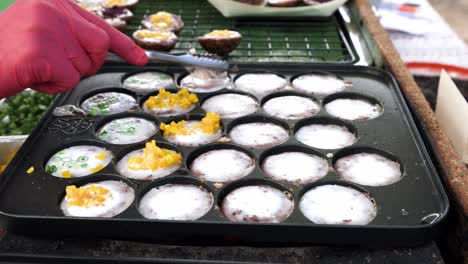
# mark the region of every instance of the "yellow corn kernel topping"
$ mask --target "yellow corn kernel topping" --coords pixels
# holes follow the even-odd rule
[[[101,164],[89,170],[92,172],[95,173],[103,169],[105,167]]]
[[[107,154],[106,152],[102,152],[100,153],[96,155],[95,154],[95,158],[102,161],[103,160],[107,158]]]
[[[172,35],[171,32],[159,31],[141,30],[139,31],[137,31],[136,36],[139,38],[147,38],[164,40],[168,40],[171,36]]]
[[[172,25],[174,21],[173,17],[170,13],[164,12],[158,12],[157,14],[151,15],[150,20],[154,27],[162,29],[167,29]]]
[[[65,171],[64,171],[61,173],[62,177],[67,178],[71,178],[71,172],[67,170]]]
[[[11,152],[7,157],[4,164],[0,165],[0,174],[4,173],[3,172],[14,157],[16,153],[17,152]]]
[[[174,151],[166,149],[162,149],[157,146],[155,140],[150,141],[152,142],[147,142],[143,151],[143,155],[139,156],[130,157],[127,163],[127,167],[132,170],[156,170],[162,168],[168,167],[182,163],[182,156],[178,153]]]
[[[32,166],[26,171],[28,174],[32,174],[34,171],[35,170],[33,166]]]
[[[206,134],[212,134],[216,132],[221,128],[220,121],[221,119],[219,114],[215,113],[209,112],[199,123],[193,126],[187,127],[186,125],[186,121],[183,120],[177,123],[173,121],[169,124],[161,123],[160,128],[163,132],[163,136],[180,135],[188,135],[193,134],[199,131],[201,131]]]
[[[189,108],[192,105],[198,103],[199,99],[198,99],[197,95],[189,92],[188,88],[184,88],[175,94],[170,92],[168,92],[164,89],[160,89],[157,96],[150,96],[146,102],[145,101],[145,106],[151,109],[158,108],[173,108],[177,105],[185,109]]]
[[[103,3],[104,8],[105,7],[111,7],[119,5],[124,5],[128,3],[128,1],[126,0],[108,0]]]
[[[230,37],[235,35],[235,32],[228,30],[213,30],[207,34],[207,36],[212,37]]]
[[[81,187],[77,188],[76,186],[72,185],[66,187],[66,199],[69,206],[74,206],[83,207],[89,208],[93,206],[103,206],[106,200],[106,196],[113,197],[108,189],[93,184],[89,186],[85,187]]]

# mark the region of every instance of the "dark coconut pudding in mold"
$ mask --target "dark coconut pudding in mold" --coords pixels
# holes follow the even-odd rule
[[[281,96],[272,98],[263,104],[263,109],[267,114],[278,118],[295,120],[310,117],[316,114],[320,111],[320,107],[318,103],[311,99],[310,98],[293,95],[286,96]]]
[[[250,174],[255,169],[255,160],[245,153],[241,151],[233,149],[215,149],[202,154],[194,159],[189,166],[190,172],[195,176],[207,181],[214,182],[227,182],[237,180]]]
[[[123,93],[113,92],[106,92],[97,94],[89,98],[82,102],[81,108],[89,114],[94,115],[107,115],[114,114],[126,111],[137,106],[136,100],[131,96],[127,94]]]
[[[163,220],[195,220],[200,218],[206,214],[210,210],[214,203],[214,198],[212,194],[200,186],[177,184],[167,184],[152,189],[144,195],[139,204],[139,211],[144,218]]]
[[[48,161],[45,166],[46,173],[56,177],[67,178],[80,177],[89,175],[98,172],[107,166],[112,161],[112,153],[107,149],[95,146],[82,145],[80,146],[75,146],[63,149],[53,155]]]
[[[151,96],[147,99],[143,105],[143,110],[148,113],[157,117],[166,117],[179,115],[187,113],[194,109],[199,100],[196,94],[190,93],[188,89],[184,88],[176,93],[172,93],[163,89],[159,90],[158,94],[155,96]]]
[[[172,121],[170,124],[161,123],[160,128],[163,133],[163,137],[169,142],[180,146],[189,147],[194,147],[214,142],[220,139],[222,135],[222,131],[220,123],[221,119],[219,115],[215,113],[207,113],[205,117],[200,120],[184,120],[177,122]]]
[[[258,105],[257,101],[251,97],[247,95],[232,93],[226,93],[213,96],[204,101],[201,108],[206,112],[215,112],[219,114],[223,118],[236,118],[251,114],[257,111]]]
[[[181,154],[169,149],[161,148],[156,145],[156,141],[152,140],[151,142],[146,143],[145,148],[132,151],[124,156],[117,164],[116,168],[119,174],[128,178],[143,180],[151,180],[167,176],[178,170],[180,167],[182,162],[182,158]]]
[[[81,187],[77,187],[73,185],[66,187],[66,195],[60,205],[60,206],[65,216],[86,217],[113,217],[125,211],[133,202],[135,197],[134,190],[129,186],[123,182],[119,181],[109,180],[94,183],[90,183]]]
[[[107,123],[100,128],[97,132],[97,137],[101,140],[113,144],[122,145],[135,143],[143,141],[153,136],[157,133],[158,129],[155,123],[148,120],[142,118],[132,117],[122,118],[113,120]]]
[[[171,75],[161,72],[149,71],[147,72],[143,72],[132,75],[126,78],[123,82],[123,87],[127,89],[131,90],[135,92],[150,92],[155,91],[161,89],[166,89],[170,88],[174,86],[174,81]]]
[[[304,193],[299,202],[299,208],[303,215],[315,224],[329,224],[352,225],[366,225],[372,221],[377,215],[377,210],[376,206],[367,194],[361,192],[353,188],[339,185],[334,185],[330,184],[316,187]]]
[[[246,186],[235,189],[226,195],[222,201],[221,206],[222,213],[230,220],[234,222],[249,222],[272,223],[278,223],[287,219],[294,209],[294,202],[291,195],[280,190],[267,185],[253,185],[249,186]]]

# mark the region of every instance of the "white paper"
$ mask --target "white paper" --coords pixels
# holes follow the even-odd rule
[[[436,116],[442,128],[451,141],[456,151],[463,162],[468,164],[468,104],[465,99],[448,74],[442,69],[439,85],[436,107]]]

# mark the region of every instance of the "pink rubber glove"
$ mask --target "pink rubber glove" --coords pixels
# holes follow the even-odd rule
[[[147,63],[148,59],[143,50],[135,44],[132,40],[109,25],[101,19],[68,0],[17,0],[14,4],[0,14],[0,35],[2,39],[0,43],[0,98],[11,96],[27,88],[50,94],[62,93],[76,86],[79,82],[81,77],[95,74],[103,63],[109,50],[114,52],[132,64],[143,65]]]

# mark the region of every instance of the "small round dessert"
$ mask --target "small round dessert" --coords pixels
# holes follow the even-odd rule
[[[305,93],[317,95],[327,95],[340,92],[347,88],[347,83],[343,80],[333,75],[317,74],[307,74],[299,76],[292,81],[292,85],[294,89]]]
[[[349,120],[368,120],[376,118],[381,114],[382,108],[379,104],[375,104],[368,101],[364,99],[348,99],[345,98],[341,99],[336,99],[330,102],[326,103],[324,107],[327,112],[331,115],[342,119]]]
[[[157,133],[158,129],[155,123],[149,121],[145,119],[133,117],[129,117],[127,118],[122,118],[113,120],[103,126],[97,131],[97,135],[99,139],[112,144],[120,145],[131,144],[139,142],[146,140],[151,137]]]
[[[316,224],[331,224],[354,225],[365,225],[371,222],[377,214],[377,209],[375,205],[368,195],[350,187],[346,187],[339,185],[335,185],[330,184],[316,187],[306,192],[299,201],[299,208],[306,218]]]
[[[90,183],[78,188],[73,185],[66,187],[66,195],[62,201],[60,206],[65,216],[86,217],[104,217],[108,218],[113,217],[123,212],[132,204],[135,197],[134,190],[124,182],[111,180],[92,183]]]
[[[132,108],[137,106],[136,100],[131,96],[127,94],[115,92],[108,92],[97,94],[87,99],[81,104],[81,108],[89,114],[94,115],[107,115],[114,114],[126,111]]]
[[[142,29],[143,30],[138,30],[133,33],[133,37],[136,43],[140,46],[145,49],[159,51],[164,51],[168,52],[174,48],[177,42],[178,38],[173,32],[169,31],[152,30]]]
[[[271,93],[280,91],[285,89],[288,83],[286,79],[275,74],[271,73],[248,73],[242,75],[235,80],[235,85],[237,89],[261,97]]]
[[[291,195],[267,185],[259,185],[257,186],[246,186],[235,189],[226,195],[222,201],[221,208],[222,213],[230,220],[236,222],[249,222],[272,223],[278,223],[287,219],[294,209],[294,203]]]
[[[179,86],[183,87],[187,87],[191,92],[204,93],[212,92],[220,90],[228,86],[230,79],[226,71],[216,71],[203,68],[195,68],[191,73],[182,78],[180,82]]]
[[[102,2],[102,6],[105,8],[119,8],[123,9],[124,8],[128,8],[132,9],[133,8],[138,4],[138,0],[103,0]]]
[[[184,24],[180,16],[170,13],[162,11],[147,16],[142,22],[142,25],[146,28],[150,30],[158,30],[171,31],[177,34],[181,31],[184,26]]]
[[[131,90],[135,92],[150,92],[155,91],[161,89],[166,89],[174,87],[174,81],[171,75],[162,72],[150,71],[146,71],[148,72],[143,72],[132,75],[126,78],[123,82],[123,87],[127,89]]]
[[[337,125],[329,124],[312,124],[300,128],[295,135],[297,140],[306,145],[317,148],[322,149],[336,149],[343,148],[349,146],[353,144],[357,141],[355,134],[349,131],[346,127]]]
[[[242,145],[247,147],[254,148],[262,148],[271,147],[282,143],[288,140],[289,134],[287,130],[280,126],[272,123],[256,122],[252,122],[254,123],[249,123],[237,125],[229,132],[229,136],[234,143]]]
[[[164,177],[169,175],[176,171],[180,168],[182,161],[182,155],[170,149],[159,148],[154,140],[145,144],[145,148],[133,151],[124,156],[117,164],[116,170],[124,177],[140,180],[151,180]]]
[[[202,187],[193,185],[171,184],[167,184],[152,189],[144,195],[139,204],[139,211],[143,217],[150,219],[167,220],[195,220],[200,218],[210,211],[214,203],[213,195]]]
[[[232,149],[220,149],[209,151],[195,158],[190,165],[190,172],[195,176],[207,181],[214,182],[230,182],[245,177],[253,171],[255,167],[255,160],[245,153],[241,151]]]
[[[191,120],[176,122],[172,122],[169,124],[162,123],[160,127],[163,132],[163,137],[169,142],[180,146],[189,147],[194,147],[214,142],[218,140],[222,137],[222,132],[220,122],[220,116],[215,113],[208,113],[201,121]]]
[[[336,161],[334,166],[337,174],[345,180],[362,185],[371,186],[383,186],[392,184],[398,182],[402,177],[401,167],[399,163],[377,154],[371,153],[357,153],[340,158]]]
[[[80,177],[89,175],[98,172],[107,166],[112,161],[112,153],[108,150],[104,148],[93,146],[83,145],[81,146],[75,146],[64,149],[58,152],[51,157],[46,164],[45,169],[46,173],[56,177],[67,178]]]
[[[222,94],[216,95],[204,101],[201,107],[205,112],[215,112],[219,114],[222,118],[236,118],[251,114],[257,111],[258,105],[257,101],[251,97],[247,95],[238,94],[232,93]]]
[[[269,6],[276,7],[289,7],[296,6],[302,1],[298,0],[268,0],[267,3]]]
[[[113,8],[106,8],[102,10],[101,16],[105,19],[111,19],[116,18],[120,19],[124,21],[128,21],[132,19],[134,16],[133,14],[129,9],[116,7],[111,7]]]
[[[277,181],[282,181],[297,185],[305,184],[316,181],[326,176],[328,172],[328,164],[326,160],[320,157],[311,154],[300,152],[285,152],[280,154],[268,156],[263,162],[262,169],[265,173],[267,177]]]
[[[224,56],[230,53],[238,47],[241,42],[241,38],[242,38],[241,34],[235,31],[227,30],[215,30],[206,34],[201,37],[198,37],[198,41],[203,48],[210,53],[216,54],[220,56]]]
[[[181,90],[174,94],[163,89],[159,90],[159,93],[155,96],[150,96],[145,102],[143,106],[143,110],[148,113],[155,116],[160,117],[166,117],[179,115],[187,113],[194,109],[199,100],[196,94],[190,93],[188,89],[186,88]]]
[[[118,30],[122,31],[126,29],[127,25],[127,23],[126,21],[119,18],[106,18],[104,19],[106,23],[115,28]]]
[[[300,96],[282,96],[269,99],[263,106],[264,111],[269,115],[284,119],[296,120],[305,118],[310,117],[316,114],[321,110],[319,104],[312,100],[312,99]]]

